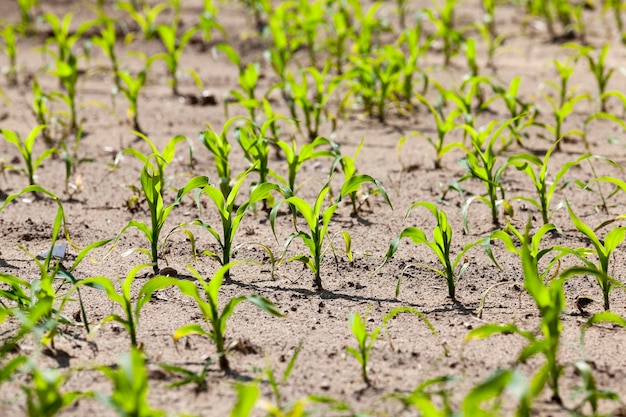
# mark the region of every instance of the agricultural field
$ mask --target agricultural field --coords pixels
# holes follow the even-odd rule
[[[449,0],[390,1],[150,0],[0,0],[0,132],[0,416],[303,416],[539,416],[626,415],[626,295],[626,222],[626,91],[626,33],[623,1]]]

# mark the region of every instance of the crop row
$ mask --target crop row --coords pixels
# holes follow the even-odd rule
[[[390,241],[378,271],[394,258],[404,237],[429,248],[438,265],[423,265],[446,281],[449,298],[456,299],[456,284],[468,267],[467,252],[477,246],[499,267],[493,248],[503,248],[518,258],[524,287],[541,316],[539,330],[532,331],[513,324],[487,323],[467,333],[465,341],[514,332],[527,343],[515,359],[517,364],[539,356],[541,365],[529,378],[514,367],[498,371],[468,392],[459,408],[464,415],[488,414],[485,403],[512,391],[517,415],[531,415],[536,399],[548,390],[554,403],[563,404],[560,380],[567,365],[576,369],[582,381],[582,400],[567,410],[580,414],[585,407],[596,415],[600,399],[619,401],[618,395],[598,388],[588,362],[563,363],[559,358],[565,305],[564,283],[577,276],[593,277],[602,294],[603,312],[590,315],[585,310],[592,299],[582,296],[575,303],[585,319],[581,332],[602,321],[626,327],[626,320],[611,310],[611,292],[624,286],[613,274],[615,253],[626,237],[626,227],[614,225],[625,216],[614,217],[595,228],[582,221],[567,201],[554,201],[567,186],[600,193],[600,209],[607,210],[607,201],[626,190],[626,182],[615,177],[596,174],[596,167],[622,168],[613,159],[591,153],[590,128],[606,121],[626,128],[614,107],[626,106],[626,95],[609,87],[615,70],[608,64],[609,44],[597,49],[578,43],[566,43],[567,59],[553,62],[559,78],[540,93],[549,111],[519,94],[522,77],[514,77],[508,84],[480,71],[475,34],[483,37],[487,67],[495,67],[495,55],[504,38],[496,32],[496,2],[483,1],[485,16],[467,27],[459,27],[453,13],[459,3],[449,0],[424,9],[407,25],[407,2],[397,1],[400,34],[379,17],[384,4],[376,2],[367,9],[358,1],[245,2],[266,44],[266,58],[272,73],[268,84],[262,82],[261,62],[246,63],[231,43],[220,41],[213,51],[236,66],[239,83],[224,97],[226,121],[220,130],[207,125],[198,137],[214,163],[215,178],[196,173],[173,194],[169,173],[179,144],[194,143],[177,135],[159,149],[140,124],[139,102],[154,62],[165,62],[173,95],[189,100],[196,96],[182,94],[180,60],[191,41],[206,44],[218,33],[228,40],[227,32],[219,23],[217,6],[207,0],[197,23],[183,30],[181,1],[155,4],[117,1],[117,10],[108,10],[101,1],[91,5],[98,17],[73,26],[73,14],[42,13],[37,19],[38,1],[19,0],[20,23],[3,25],[4,50],[8,58],[7,89],[19,83],[18,40],[41,33],[44,24],[50,35],[41,46],[47,63],[31,82],[32,108],[38,123],[27,135],[2,128],[5,145],[16,148],[20,161],[2,166],[4,170],[20,170],[28,179],[28,186],[6,197],[0,211],[28,192],[55,202],[58,208],[51,227],[51,248],[42,259],[32,256],[40,274],[32,281],[12,272],[0,272],[0,320],[12,329],[0,348],[0,383],[7,383],[22,372],[31,378],[23,385],[28,415],[53,415],[80,398],[96,397],[121,415],[159,415],[147,402],[146,353],[137,335],[142,311],[157,291],[174,288],[198,305],[204,324],[190,323],[174,331],[174,342],[194,334],[208,338],[215,346],[219,369],[232,373],[225,333],[237,305],[246,301],[275,317],[285,315],[270,299],[253,294],[220,300],[222,286],[231,282],[230,267],[248,262],[232,259],[241,220],[252,212],[266,212],[273,236],[279,214],[289,217],[294,228],[277,252],[264,244],[272,271],[281,262],[300,261],[312,272],[315,290],[324,291],[322,265],[328,252],[339,253],[334,240],[343,239],[345,257],[352,261],[352,239],[348,231],[332,235],[328,232],[340,203],[349,199],[354,216],[361,216],[361,197],[378,198],[391,208],[393,202],[380,180],[358,171],[357,156],[366,144],[362,141],[354,155],[344,155],[332,132],[352,114],[361,113],[385,123],[391,117],[414,117],[418,109],[427,112],[435,128],[433,136],[421,131],[398,139],[398,152],[417,139],[433,148],[433,168],[443,170],[446,155],[456,155],[466,175],[450,181],[450,189],[464,198],[461,210],[465,234],[471,236],[468,211],[474,201],[487,205],[495,231],[455,250],[458,245],[445,210],[431,201],[415,201],[405,215],[424,208],[435,218],[433,228],[406,226]],[[112,236],[81,247],[69,268],[53,256],[59,239],[72,241],[63,200],[38,182],[37,172],[45,161],[62,156],[66,172],[64,193],[71,199],[81,186],[69,180],[85,162],[80,142],[90,122],[80,117],[80,79],[89,72],[93,45],[109,60],[113,102],[121,92],[127,101],[132,134],[151,149],[146,154],[131,146],[121,151],[143,165],[128,208],[147,207],[147,219],[134,218]],[[113,383],[112,395],[63,391],[63,375],[41,367],[17,348],[31,337],[40,351],[68,328],[82,328],[91,337],[107,322],[119,323],[129,335],[130,349],[116,368],[97,367]],[[78,267],[95,249],[112,248],[131,229],[137,230],[146,244],[133,250],[147,257],[147,263],[133,267],[121,283],[108,277],[78,278]],[[585,38],[584,4],[526,1],[522,7],[527,16],[541,16],[553,38],[576,40]],[[368,331],[366,318],[354,312],[348,322],[356,344],[345,351],[357,360],[364,385],[371,386],[368,363],[375,343],[389,320],[403,312],[415,313],[436,334],[430,319],[412,307],[401,307],[386,314],[381,325]],[[219,268],[208,280],[189,265],[194,281],[178,277],[176,272],[159,264],[169,237],[179,231],[189,240],[193,257],[206,256],[217,261]],[[444,377],[426,381],[400,400],[425,416],[455,415],[447,389],[433,389],[446,382]],[[265,373],[277,401],[267,409],[269,415],[302,415],[307,401],[340,409],[349,407],[340,400],[311,396],[297,403],[281,403],[280,386],[287,381],[299,353],[297,349],[279,383],[271,368]],[[211,204],[220,221],[211,225],[200,218],[171,226],[167,219],[185,197]],[[428,55],[440,42],[444,67],[462,55],[468,73],[458,85],[447,87],[432,75],[439,66],[426,64]],[[576,230],[590,242],[590,246],[544,245],[544,236],[560,233],[561,225],[552,223],[554,211],[565,208]],[[301,168],[316,161],[328,161],[328,175],[311,202],[300,193]],[[87,287],[102,292],[116,308],[95,326],[80,293]],[[249,415],[259,395],[258,383],[240,384],[233,416]],[[551,159],[566,140],[576,138],[586,151],[563,165],[552,175]],[[513,226],[513,200],[529,203],[542,219],[536,226],[529,219],[524,231]],[[515,168],[532,186],[532,194],[506,195],[508,175]],[[580,93],[569,84],[572,76],[582,65],[596,85],[595,93]],[[126,68],[118,52],[122,37],[140,63],[139,71]],[[215,239],[218,250],[196,250],[197,227]],[[593,109],[580,126],[571,126],[573,111],[587,99]],[[533,135],[545,138],[549,147],[541,157],[524,148]],[[184,383],[205,384],[210,359],[198,374],[182,369]],[[231,151],[235,141],[249,168],[233,173]],[[570,179],[570,170],[585,163],[595,175],[591,181]],[[155,37],[162,43],[162,52],[151,56],[139,51]],[[606,2],[621,33],[621,1]],[[151,276],[136,292],[130,290],[143,269],[152,268]],[[44,91],[37,77],[57,80],[61,90]],[[67,316],[66,305],[76,299],[80,306],[79,319]],[[233,105],[246,115],[228,117]],[[190,172],[197,153],[190,144]],[[506,115],[492,120],[492,107]],[[299,252],[290,247],[295,240],[303,242]],[[575,266],[560,267],[565,257]],[[200,87],[200,75],[189,71]],[[120,14],[129,25],[118,25]],[[281,155],[280,164],[271,152]]]

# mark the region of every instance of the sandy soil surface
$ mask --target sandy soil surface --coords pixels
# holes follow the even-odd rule
[[[468,196],[442,190],[465,173],[457,163],[460,151],[444,156],[442,169],[433,169],[434,150],[413,131],[435,134],[433,119],[423,105],[407,116],[390,107],[385,124],[368,117],[356,106],[337,122],[335,133],[327,121],[320,132],[336,141],[344,155],[353,155],[362,139],[365,143],[357,161],[358,171],[379,179],[389,193],[393,210],[378,195],[369,195],[358,216],[352,216],[349,203],[341,203],[330,225],[337,252],[328,252],[322,267],[323,292],[312,289],[312,274],[299,263],[280,263],[272,279],[268,258],[258,243],[268,246],[278,256],[293,227],[289,215],[278,216],[274,237],[267,212],[260,209],[245,216],[236,239],[236,259],[251,259],[261,263],[237,265],[232,270],[233,283],[222,286],[220,300],[254,293],[269,298],[287,315],[283,318],[272,317],[242,302],[228,323],[227,341],[252,346],[229,353],[233,374],[220,372],[214,347],[207,338],[191,337],[175,346],[172,336],[177,327],[193,322],[206,326],[195,303],[172,288],[160,292],[142,311],[137,336],[149,360],[150,404],[170,412],[214,416],[227,415],[236,401],[235,383],[259,380],[263,401],[276,401],[263,371],[271,366],[280,376],[300,342],[303,346],[289,380],[280,389],[286,403],[312,394],[340,399],[357,411],[375,411],[389,415],[411,415],[392,394],[410,392],[427,379],[442,376],[456,377],[445,385],[456,408],[470,389],[500,368],[512,368],[525,340],[512,334],[464,343],[467,332],[485,323],[514,324],[533,332],[541,319],[533,299],[517,285],[503,285],[490,292],[480,319],[477,315],[481,294],[495,283],[523,280],[519,259],[495,242],[493,251],[503,269],[496,268],[479,245],[467,253],[468,268],[458,284],[456,301],[449,299],[445,280],[420,265],[437,266],[433,252],[404,239],[392,261],[379,270],[390,242],[406,226],[418,226],[430,233],[435,221],[427,210],[416,208],[406,220],[405,211],[416,201],[436,202],[446,212],[454,229],[453,252],[495,230],[487,206],[474,202],[469,209],[469,234],[463,234],[461,208]],[[71,196],[64,192],[65,165],[61,158],[48,159],[38,171],[37,183],[62,197],[69,234],[77,248],[116,235],[131,219],[150,222],[145,201],[134,211],[127,209],[134,192],[128,186],[138,187],[142,164],[127,154],[112,168],[117,153],[129,146],[149,154],[147,143],[136,140],[125,115],[127,104],[121,94],[112,101],[109,61],[96,49],[79,82],[78,98],[85,134],[77,153],[88,160],[78,165],[69,182],[83,181],[81,187]],[[189,166],[188,143],[182,142],[166,172],[174,188],[180,187],[191,174],[217,178],[212,156],[196,137],[208,124],[220,131],[226,120],[224,98],[237,84],[237,68],[221,54],[213,54],[211,46],[225,40],[241,53],[245,62],[259,61],[263,77],[257,90],[262,94],[278,80],[262,56],[267,42],[255,32],[252,17],[239,2],[221,3],[218,18],[230,37],[217,33],[209,46],[194,41],[181,57],[181,69],[193,68],[217,99],[217,106],[190,106],[171,94],[165,65],[154,64],[140,99],[140,124],[160,150],[174,135],[185,135],[193,146],[193,167]],[[580,328],[587,318],[579,313],[574,300],[582,294],[601,300],[600,288],[590,276],[567,281],[560,360],[566,367],[561,381],[564,407],[551,402],[548,388],[534,405],[535,415],[568,415],[579,400],[575,388],[581,383],[571,364],[582,359],[590,362],[599,387],[626,396],[626,359],[623,353],[626,329],[601,324],[588,330],[581,345]],[[499,7],[496,25],[507,41],[496,55],[494,72],[485,67],[485,48],[478,41],[480,72],[507,85],[514,76],[522,76],[520,96],[541,106],[540,121],[554,122],[543,92],[558,79],[552,61],[568,57],[561,44],[552,42],[544,28],[533,20],[522,34],[522,13],[512,5]],[[39,367],[59,368],[68,376],[63,389],[111,392],[111,383],[94,367],[115,364],[119,355],[129,350],[130,338],[120,325],[109,323],[98,329],[89,344],[82,326],[63,325],[53,347],[41,351],[27,340],[19,347],[32,355]],[[32,281],[40,272],[26,252],[36,254],[48,249],[57,205],[49,199],[26,194],[1,212],[0,270]],[[0,107],[1,127],[26,134],[37,124],[31,111],[31,80],[36,74],[43,89],[57,89],[57,81],[43,69],[50,59],[36,49],[47,39],[43,33],[19,40],[19,86],[1,85],[10,103]],[[123,279],[133,267],[148,260],[138,252],[123,256],[131,248],[148,247],[144,236],[130,229],[116,244],[92,252],[95,263],[86,258],[75,271],[76,278],[100,276]],[[383,333],[374,345],[369,366],[372,388],[363,384],[358,363],[345,349],[356,344],[347,320],[352,312],[367,316],[369,329],[380,326],[389,310],[404,306],[419,310],[434,325],[436,335],[415,315],[401,314],[389,322],[389,337]],[[599,210],[600,196],[572,184],[554,196],[555,204],[566,197],[577,215],[593,227],[623,212],[623,192],[608,200],[608,214]],[[174,233],[162,253],[162,263],[189,277],[188,263],[209,279],[220,265],[206,256],[194,260],[186,234]],[[509,167],[502,179],[515,213],[510,222],[522,231],[530,215],[538,228],[541,218],[529,204],[511,197],[535,194],[527,177]],[[608,138],[626,139],[615,123],[591,121],[587,138],[592,152],[622,164],[626,156],[624,145]],[[611,24],[596,10],[584,12],[588,22],[587,42],[594,46],[611,43],[608,65],[617,68],[626,56]],[[458,85],[468,70],[462,54],[444,69],[441,54],[434,50],[427,54],[423,66],[431,69],[430,77],[445,86]],[[330,160],[307,162],[299,174],[300,196],[312,202],[328,177]],[[212,225],[220,220],[208,201],[202,211],[187,197],[171,214],[164,229],[199,218]],[[563,234],[545,236],[543,245],[589,246],[589,242],[576,230],[564,208],[552,218]],[[18,387],[28,381],[23,374],[1,387],[0,415],[24,415],[24,395]],[[199,371],[209,358],[206,392],[195,392],[193,384],[167,389],[180,377],[157,366],[163,363]],[[82,292],[89,321],[94,325],[113,311],[111,302],[99,291],[85,288]],[[550,145],[539,137],[540,129],[532,128],[522,150],[516,143],[498,156],[502,160],[521,151],[543,155]],[[574,138],[552,156],[550,174],[585,152],[583,142]],[[113,411],[93,399],[83,399],[60,415],[114,415]],[[79,20],[94,16],[82,3],[57,0],[45,3],[42,9],[62,15],[72,9]],[[152,55],[163,50],[159,40],[137,41],[120,48],[123,65],[132,67],[138,63],[123,52],[139,50]],[[597,98],[597,89],[584,61],[578,63],[570,85]],[[597,109],[595,100],[580,101],[566,123],[566,129],[582,129],[585,119]],[[12,170],[0,178],[0,188],[5,195],[18,192],[27,185],[27,177]],[[477,126],[509,117],[499,100],[477,120]],[[202,5],[200,1],[184,1],[181,25],[191,26]],[[460,21],[474,21],[482,13],[476,1],[467,1],[456,15]],[[595,173],[585,162],[567,173],[567,180],[591,181]],[[248,165],[234,139],[230,161],[234,174],[245,170]],[[218,249],[208,232],[192,227],[198,249]],[[2,140],[0,151],[6,163],[23,166],[14,147]],[[624,276],[624,250],[618,247],[613,261],[613,275],[620,281]],[[612,311],[621,314],[626,306],[624,292],[616,289],[611,295]],[[342,252],[341,230],[350,232],[354,253],[353,263]],[[595,161],[596,174],[624,178],[620,169]],[[544,362],[538,357],[516,367],[529,378]],[[20,18],[14,2],[4,0],[0,4],[5,20]],[[398,33],[397,18],[389,1],[379,13]],[[200,94],[191,77],[183,75],[180,87],[182,94]],[[278,114],[289,114],[280,94],[270,95]],[[608,89],[621,89],[625,75],[616,71]],[[472,180],[462,184],[468,192],[483,193],[483,185]],[[150,278],[146,267],[132,285],[134,292]],[[273,169],[284,174],[285,161],[272,156]],[[3,323],[3,338],[16,327],[16,319]],[[70,264],[79,251],[69,246],[65,262]],[[245,113],[241,107],[231,103],[228,116]],[[609,111],[621,115],[620,103],[609,101]],[[65,306],[68,316],[79,310],[76,301]],[[408,137],[399,157],[396,146],[403,135]],[[309,405],[310,409],[331,416],[322,405]],[[288,250],[293,256],[304,248],[296,242]],[[342,177],[339,172],[331,182],[337,191]],[[282,134],[286,140],[293,130],[286,122]],[[617,403],[605,403],[604,412],[614,412]],[[601,302],[586,308],[591,313],[602,310]],[[175,191],[167,191],[166,201],[174,201]],[[566,257],[561,268],[575,264]],[[296,56],[306,63],[304,50]],[[38,141],[36,153],[46,148]],[[463,135],[456,130],[450,140]],[[296,134],[298,144],[307,140]],[[396,297],[399,275],[403,278]]]

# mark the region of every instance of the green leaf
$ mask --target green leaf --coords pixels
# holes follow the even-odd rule
[[[266,298],[254,294],[246,297],[246,300],[250,302],[254,305],[258,307],[262,310],[274,316],[282,317],[286,315],[280,311],[277,306],[272,303],[271,301]]]
[[[213,334],[204,330],[199,324],[191,324],[185,325],[179,328],[174,332],[173,337],[175,343],[182,338],[193,334],[205,336],[211,339],[214,338]]]
[[[259,396],[259,389],[256,383],[245,384],[241,383],[237,383],[235,386],[237,393],[237,399],[235,405],[231,411],[230,417],[249,417]]]

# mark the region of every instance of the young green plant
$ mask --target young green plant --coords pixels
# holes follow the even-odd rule
[[[166,63],[170,77],[170,84],[172,88],[172,93],[175,97],[179,95],[178,86],[178,70],[180,58],[185,48],[193,36],[199,29],[197,26],[193,26],[186,31],[178,39],[177,34],[177,27],[163,24],[157,27],[157,32],[167,52],[158,54],[152,57],[154,59],[161,59]]]
[[[267,198],[272,191],[279,191],[279,187],[271,183],[264,183],[256,185],[252,190],[247,200],[237,208],[235,210],[235,201],[239,194],[240,189],[250,173],[254,170],[255,166],[252,166],[246,171],[239,175],[237,182],[233,185],[228,195],[224,196],[219,188],[209,184],[205,186],[202,192],[207,195],[218,211],[221,222],[221,233],[214,227],[200,220],[195,221],[190,224],[197,225],[207,230],[215,239],[219,245],[222,253],[217,253],[205,250],[200,253],[207,255],[216,260],[223,266],[229,264],[234,251],[233,242],[241,221],[250,208],[258,202]],[[230,268],[224,272],[224,280],[228,283],[231,281],[230,276]]]
[[[150,417],[160,417],[165,415],[164,411],[153,409],[148,402],[149,381],[147,368],[144,353],[138,349],[134,348],[119,357],[117,366],[100,366],[96,368],[101,372],[110,380],[113,385],[111,394],[107,395],[97,392],[94,395],[101,403],[116,411],[121,416]]]
[[[129,102],[129,107],[127,113],[127,117],[132,124],[133,130],[145,135],[145,132],[141,128],[139,122],[138,103],[139,95],[146,82],[148,71],[155,59],[154,57],[148,57],[141,53],[136,53],[144,63],[142,69],[134,76],[129,72],[125,70],[121,70],[117,72],[120,82],[120,90]]]
[[[137,333],[140,315],[142,309],[151,299],[153,293],[166,287],[168,283],[161,280],[150,279],[142,285],[136,295],[131,295],[132,287],[138,272],[147,267],[153,266],[150,264],[142,264],[132,268],[122,283],[120,289],[109,277],[93,277],[80,280],[75,285],[76,289],[86,285],[97,289],[104,290],[108,299],[114,304],[116,304],[123,310],[121,314],[113,313],[107,316],[100,322],[99,327],[109,322],[114,321],[122,325],[129,335],[130,339],[131,348],[135,349],[140,346],[137,337]]]
[[[56,15],[47,12],[44,17],[50,26],[53,36],[46,41],[46,45],[56,44],[58,50],[56,53],[47,47],[47,52],[55,59],[55,66],[50,72],[58,78],[60,83],[65,88],[65,94],[61,94],[61,98],[67,105],[69,109],[68,128],[70,132],[75,132],[78,128],[77,104],[76,102],[77,86],[79,74],[78,65],[78,58],[71,49],[85,32],[94,25],[93,21],[82,22],[75,31],[70,28],[73,16],[73,13],[67,13],[61,21]]]
[[[121,91],[121,82],[119,74],[119,60],[117,56],[116,49],[117,35],[115,21],[108,18],[104,18],[103,24],[99,34],[92,36],[91,40],[94,45],[98,46],[111,62],[115,88],[114,93]]]
[[[26,403],[27,415],[30,417],[52,417],[58,414],[62,410],[68,407],[77,401],[83,396],[89,396],[89,393],[83,393],[75,391],[68,391],[62,388],[67,377],[62,375],[55,369],[39,369],[33,363],[30,375],[31,381],[29,385],[24,385],[21,387],[26,397]]]
[[[232,46],[225,44],[216,45],[216,49],[224,53],[230,61],[236,65],[239,71],[238,83],[240,90],[230,90],[229,94],[236,102],[247,110],[249,115],[249,119],[254,123],[256,119],[256,110],[262,106],[261,100],[256,97],[256,90],[260,76],[259,63],[250,63],[244,66],[239,55]],[[228,115],[228,103],[234,100],[224,100],[224,106],[225,114]]]
[[[457,0],[443,0],[443,6],[439,1],[433,0],[434,8],[425,8],[424,12],[435,27],[436,31],[434,35],[435,39],[440,39],[443,43],[442,51],[444,56],[444,67],[448,66],[451,60],[459,51],[466,35],[463,34],[463,29],[457,28],[454,11],[457,6]]]
[[[357,174],[356,165],[356,159],[364,144],[364,138],[357,148],[353,157],[346,155],[342,156],[339,162],[341,165],[345,178],[344,183],[347,183],[356,179],[361,183],[365,182],[369,182],[375,186],[377,190],[384,198],[389,207],[393,209],[393,208],[386,191],[379,181],[369,175],[363,174]],[[357,206],[357,189],[348,194],[350,197],[352,208],[352,214],[357,216],[361,205]]]
[[[330,190],[330,183],[327,183],[319,193],[314,204],[310,205],[306,200],[296,196],[291,196],[276,203],[270,213],[270,222],[272,230],[276,239],[275,222],[280,206],[285,203],[289,205],[294,216],[294,227],[296,219],[296,212],[300,213],[306,222],[308,229],[304,230],[297,230],[289,235],[284,245],[281,260],[283,259],[291,243],[298,238],[302,240],[308,250],[308,254],[299,254],[286,260],[289,261],[300,261],[314,273],[314,288],[318,291],[322,291],[321,266],[327,249],[332,246],[332,239],[326,248],[323,244],[328,236],[328,230],[332,217],[338,206],[336,201],[324,209],[324,201]],[[352,192],[357,190],[366,179],[361,176],[355,176],[344,183],[338,200]],[[347,257],[352,257],[350,246],[351,238],[345,231],[342,235],[346,244]]]
[[[212,154],[219,180],[219,186],[223,196],[227,198],[230,193],[231,187],[231,174],[229,157],[231,149],[230,143],[228,139],[228,135],[231,125],[241,120],[247,120],[242,117],[233,117],[226,121],[220,134],[218,134],[207,122],[207,129],[199,133],[199,138],[201,142],[209,151]]]
[[[602,241],[592,229],[579,218],[575,214],[568,203],[566,203],[570,217],[576,229],[586,237],[593,244],[593,251],[577,250],[567,250],[567,248],[562,248],[583,262],[584,267],[577,272],[579,274],[585,274],[585,272],[594,276],[597,281],[603,296],[603,306],[605,310],[610,310],[610,303],[609,296],[611,291],[617,286],[623,287],[620,282],[611,277],[610,260],[615,254],[617,248],[626,238],[626,226],[615,227],[608,232]],[[596,256],[598,260],[597,264],[587,257],[592,254]]]
[[[298,151],[296,140],[293,137],[290,143],[280,140],[276,144],[284,154],[284,157],[287,163],[288,174],[286,179],[274,172],[272,175],[282,184],[287,186],[291,194],[295,195],[298,191],[300,187],[296,183],[296,178],[298,173],[305,162],[320,158],[334,158],[333,167],[340,156],[340,151],[338,145],[333,141],[323,137],[318,137],[311,142],[303,144]],[[329,147],[325,149],[319,149],[323,147]]]
[[[160,270],[158,265],[159,259],[159,252],[162,244],[160,241],[161,232],[170,213],[182,200],[193,189],[205,187],[209,182],[208,177],[202,176],[198,176],[189,180],[184,187],[178,190],[177,196],[172,204],[165,206],[163,196],[165,178],[154,165],[150,159],[160,160],[163,161],[164,157],[157,155],[152,155],[144,165],[140,178],[143,191],[149,208],[150,216],[150,225],[134,219],[128,222],[126,226],[121,230],[120,235],[129,228],[133,227],[143,233],[150,244],[150,249],[142,248],[133,248],[125,254],[137,251],[147,255],[152,263],[154,274],[157,275]]]
[[[357,348],[349,346],[345,350],[356,359],[361,366],[361,376],[364,382],[368,387],[372,385],[368,373],[368,364],[371,351],[381,329],[381,326],[377,326],[370,332],[367,331],[366,322],[367,324],[367,315],[363,318],[357,313],[352,313],[349,317],[349,322],[352,334],[357,339]]]
[[[183,326],[176,330],[173,336],[175,343],[182,338],[194,334],[204,336],[212,340],[215,345],[219,359],[219,366],[222,371],[227,372],[231,370],[227,356],[227,350],[225,344],[225,335],[227,322],[234,312],[236,306],[243,301],[247,301],[264,311],[274,316],[280,317],[284,315],[272,302],[265,298],[257,295],[240,296],[229,299],[224,305],[220,313],[219,292],[224,279],[224,275],[233,264],[231,263],[223,266],[215,273],[208,283],[196,270],[189,266],[188,267],[201,285],[203,296],[195,283],[187,280],[176,280],[175,284],[183,294],[192,298],[197,304],[205,321],[210,325],[211,330],[207,331],[198,324],[190,324]]]
[[[28,177],[29,185],[34,185],[36,182],[36,172],[37,170],[45,160],[53,156],[58,150],[54,148],[45,149],[37,158],[33,153],[35,141],[39,135],[46,127],[42,125],[39,125],[32,129],[24,141],[13,131],[6,129],[1,130],[2,134],[7,142],[13,144],[21,154],[25,164],[25,168],[19,169]]]
[[[454,142],[447,144],[444,142],[447,135],[458,126],[454,120],[462,114],[459,109],[452,110],[446,117],[430,103],[430,101],[420,94],[416,94],[417,99],[428,108],[435,120],[437,132],[437,137],[433,139],[429,136],[419,131],[413,132],[415,134],[426,139],[429,144],[434,148],[436,155],[434,162],[435,169],[442,169],[442,158],[453,149],[461,147],[462,149],[464,145],[460,142]]]
[[[17,50],[17,46],[15,32],[15,25],[6,24],[0,31],[0,36],[3,41],[3,50],[9,60],[8,66],[1,68],[10,85],[15,86],[18,82]]]
[[[558,170],[553,180],[548,180],[548,170],[550,158],[559,143],[557,142],[550,147],[542,159],[533,154],[525,153],[516,154],[508,158],[507,164],[513,166],[519,171],[525,173],[532,183],[537,193],[537,198],[522,196],[513,197],[514,199],[524,201],[531,204],[539,210],[541,214],[543,224],[548,224],[554,212],[564,206],[564,201],[558,204],[552,209],[552,199],[557,191],[562,190],[569,185],[570,181],[562,182],[564,176],[572,167],[576,166],[586,159],[593,157],[589,154],[582,155],[574,161],[567,162]]]
[[[493,147],[502,133],[513,120],[509,119],[498,126],[498,122],[492,121],[484,128],[477,130],[468,125],[460,126],[470,135],[473,147],[473,152],[467,152],[464,158],[458,161],[467,173],[458,182],[471,178],[479,179],[487,189],[486,194],[473,196],[467,199],[462,208],[463,221],[465,234],[469,234],[468,221],[468,210],[471,203],[476,199],[489,207],[491,211],[491,218],[494,225],[499,225],[499,207],[504,207],[505,214],[512,215],[512,208],[505,198],[504,188],[501,181],[502,176],[508,164],[502,163],[497,167],[498,159]]]
[[[552,400],[559,404],[563,404],[559,388],[559,380],[565,367],[558,360],[559,349],[563,327],[561,318],[565,305],[565,299],[563,285],[566,279],[562,277],[554,277],[546,283],[539,272],[537,263],[539,254],[545,254],[546,249],[536,254],[536,237],[530,238],[530,222],[528,222],[521,243],[521,247],[518,251],[521,257],[525,288],[536,304],[541,318],[540,333],[533,331],[526,331],[513,324],[486,324],[475,329],[468,333],[465,340],[482,339],[495,334],[509,334],[514,333],[521,336],[527,340],[527,344],[518,355],[517,362],[522,363],[534,356],[540,354],[544,357],[545,362],[535,374],[530,384],[530,393],[534,399],[547,384],[552,391]]]
[[[434,268],[426,264],[418,264],[435,272],[446,280],[448,288],[448,294],[451,299],[456,300],[456,284],[468,267],[469,263],[465,258],[465,254],[473,247],[480,243],[483,239],[466,244],[453,260],[451,252],[453,231],[444,211],[439,209],[433,204],[429,202],[415,202],[408,210],[405,216],[405,220],[415,207],[423,207],[430,211],[436,219],[437,223],[432,232],[433,240],[429,240],[426,234],[422,229],[415,227],[406,227],[397,237],[393,239],[386,254],[383,262],[378,269],[382,268],[394,255],[397,251],[401,239],[408,237],[416,244],[424,244],[428,246],[437,257],[443,269]]]
[[[149,40],[153,38],[157,29],[156,21],[160,13],[169,7],[168,2],[160,2],[151,7],[149,3],[145,2],[142,2],[142,9],[138,11],[136,1],[117,1],[115,4],[116,7],[126,12],[139,27],[143,35],[144,40]]]
[[[312,66],[301,70],[298,74],[302,77],[298,81],[289,71],[285,83],[279,83],[279,86],[290,95],[290,98],[302,112],[304,116],[304,123],[306,131],[306,138],[310,141],[315,140],[319,135],[319,130],[324,116],[328,119],[332,120],[334,126],[335,118],[328,113],[328,102],[336,89],[342,81],[342,77],[330,77],[329,73],[330,65],[327,64],[321,72]],[[300,123],[298,115],[293,112],[292,116],[299,131],[301,131]],[[309,84],[312,79],[312,90]],[[333,125],[332,131],[336,130]]]
[[[605,95],[609,81],[615,71],[615,68],[607,68],[606,59],[609,49],[609,44],[605,43],[603,47],[598,51],[597,49],[590,46],[584,46],[573,43],[566,46],[576,50],[579,53],[577,59],[586,58],[589,66],[589,68],[595,79],[598,88],[599,108],[600,112],[606,112],[606,95]]]
[[[495,100],[501,99],[508,110],[510,118],[513,120],[509,127],[512,137],[502,148],[507,148],[514,139],[519,146],[524,147],[522,138],[529,136],[524,130],[534,124],[535,119],[538,114],[538,110],[537,106],[530,102],[525,102],[519,95],[519,89],[522,78],[518,76],[512,79],[507,89],[494,82],[489,82],[492,90],[495,96],[485,102],[485,107]]]

